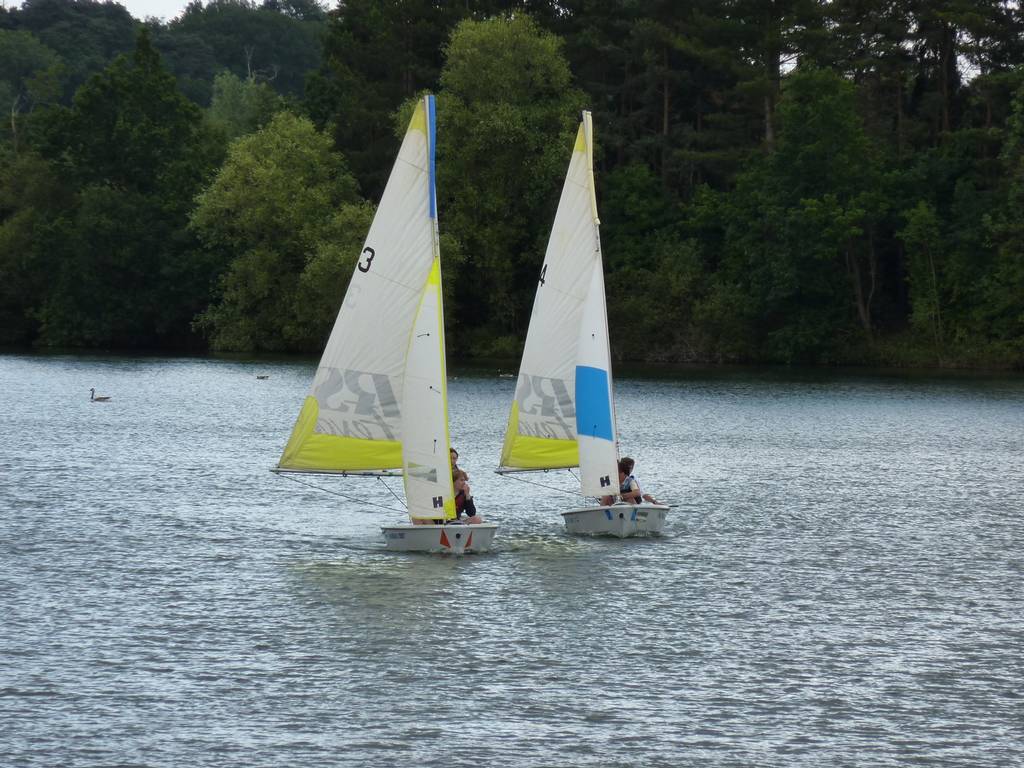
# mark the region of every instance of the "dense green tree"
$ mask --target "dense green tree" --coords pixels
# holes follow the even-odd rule
[[[267,124],[274,114],[284,108],[284,101],[265,83],[259,82],[252,78],[243,80],[229,72],[225,71],[216,76],[213,87],[213,98],[207,114],[211,123],[222,130],[229,139],[234,139],[240,136],[257,130]]]
[[[607,300],[610,317],[620,320],[611,324],[611,341],[618,355],[629,359],[660,360],[690,360],[699,358],[704,346],[702,332],[693,324],[693,307],[705,292],[706,275],[698,246],[682,232],[677,209],[668,203],[662,192],[661,180],[642,164],[632,164],[611,172],[603,185],[605,192],[599,203],[602,214],[602,249],[609,274],[606,279]]]
[[[913,55],[914,0],[835,0],[827,9],[831,38],[829,47],[816,59],[819,65],[832,68],[846,75],[858,86],[863,102],[862,112],[868,132],[877,141],[892,148],[892,153],[899,157],[906,149],[909,96],[918,67]]]
[[[467,325],[486,329],[492,336],[523,335],[548,233],[573,142],[584,95],[571,87],[571,76],[557,37],[541,30],[529,17],[521,15],[482,22],[467,20],[458,25],[449,45],[438,103],[438,181],[443,227],[460,241],[469,259],[458,278],[456,300]],[[494,349],[507,348],[507,340]]]
[[[0,164],[0,345],[29,344],[35,340],[39,330],[38,310],[47,295],[54,266],[51,254],[61,247],[60,216],[72,206],[72,195],[55,172],[51,165],[34,153],[24,152]]]
[[[268,10],[278,12],[293,18],[306,21],[323,21],[326,17],[326,13],[323,7],[315,0],[264,0],[259,7],[263,10]]]
[[[721,0],[689,0],[683,3],[647,0],[626,3],[603,0],[572,0],[557,4],[557,12],[540,15],[546,26],[563,38],[571,68],[590,98],[590,105],[601,128],[604,162],[609,168],[642,161],[660,175],[666,195],[688,199],[700,184],[707,181],[720,185],[728,183],[745,153],[756,144],[760,104],[750,104],[750,96],[737,87],[747,69],[735,52],[745,28]]]
[[[424,90],[436,90],[442,65],[442,48],[455,24],[469,13],[469,3],[438,3],[431,0],[351,0],[339,4],[333,14],[324,43],[324,55],[319,70],[311,76],[307,85],[307,103],[310,115],[320,127],[330,126],[338,148],[344,152],[362,188],[371,199],[377,199],[382,192],[398,144],[393,127],[393,115],[405,100]]]
[[[205,157],[195,155],[201,117],[199,109],[187,101],[176,88],[173,77],[162,67],[159,56],[150,43],[148,32],[142,31],[132,57],[119,57],[102,75],[94,77],[77,92],[72,109],[58,111],[51,122],[49,143],[52,153],[64,162],[66,172],[83,184],[102,183],[147,193],[159,190],[166,193],[176,207],[188,206],[188,199],[177,199],[178,195],[194,189],[198,178],[206,172]]]
[[[170,22],[157,37],[158,48],[167,56],[169,68],[188,83],[190,95],[195,94],[199,103],[205,104],[211,93],[202,93],[199,84],[211,82],[217,73],[227,69],[242,80],[252,79],[268,83],[280,94],[295,97],[302,96],[306,74],[318,67],[321,53],[320,40],[324,22],[318,15],[294,15],[266,7],[260,8],[242,0],[213,0],[204,5],[197,1],[189,4],[182,15]]]
[[[906,225],[899,235],[906,245],[908,265],[908,280],[911,286],[912,313],[910,323],[931,338],[936,353],[941,361],[944,344],[943,311],[944,300],[942,295],[940,279],[943,274],[943,232],[935,209],[923,201],[906,214]]]
[[[1002,153],[1002,159],[1008,175],[1008,190],[1004,200],[985,216],[985,224],[995,251],[991,269],[980,278],[983,295],[973,310],[975,326],[984,336],[995,359],[1012,360],[1019,366],[1024,365],[1024,220],[1021,215],[1024,205],[1024,85],[1017,92],[1013,102],[1013,113],[1008,124],[1007,137]]]
[[[61,58],[65,67],[63,83],[65,104],[69,102],[72,95],[90,76],[101,71],[117,56],[132,50],[139,23],[118,3],[93,0],[24,0],[20,7],[9,12],[7,28],[31,33]]]
[[[209,250],[226,256],[230,261],[221,283],[219,301],[202,316],[201,323],[216,350],[317,350],[326,338],[372,218],[372,209],[357,198],[355,179],[348,173],[344,159],[332,150],[330,138],[317,131],[309,120],[281,111],[262,130],[234,141],[225,163],[208,189],[199,196],[191,224]]]
[[[811,63],[815,62],[819,53],[827,44],[823,14],[823,5],[815,0],[774,0],[768,3],[757,0],[735,0],[729,4],[729,15],[738,22],[737,38],[741,60],[746,64],[742,77],[744,91],[761,106],[764,143],[770,147],[774,144],[777,130],[775,112],[781,88],[784,68],[796,62],[799,56],[808,57]]]
[[[23,31],[19,32],[0,29],[0,102],[6,117],[3,134],[9,134],[13,153],[17,153],[22,142],[23,125],[27,116],[37,106],[54,102],[60,95],[60,79],[63,66],[58,56],[30,33]]]
[[[951,132],[957,124],[962,105],[962,88],[961,67],[965,60],[983,71],[990,71],[1000,65],[1001,53],[1007,46],[1020,45],[1014,38],[1020,35],[1020,27],[1012,22],[1013,14],[1003,1],[997,0],[939,0],[919,5],[915,10],[916,33],[915,37],[917,57],[927,75],[935,84],[936,107],[932,112],[933,119],[932,132],[933,136]]]
[[[425,89],[438,93],[438,171],[448,327],[458,350],[513,354],[520,343],[580,106],[594,112],[596,171],[615,355],[651,359],[723,359],[1023,365],[1019,92],[1024,80],[1024,15],[1011,0],[788,0],[766,4],[749,0],[474,0],[347,0],[326,14],[315,0],[196,0],[172,23],[134,20],[120,5],[89,0],[31,0],[0,12],[0,178],[0,315],[12,339],[89,344],[183,343],[189,314],[206,310],[216,274],[232,269],[203,325],[221,347],[313,348],[334,315],[369,208],[355,199],[301,208],[319,221],[308,237],[301,222],[257,203],[255,211],[290,234],[197,247],[198,226],[182,228],[200,181],[218,159],[218,142],[263,128],[282,107],[309,115],[345,158],[370,200],[379,197],[401,136],[410,100]],[[131,45],[137,28],[145,27],[182,93],[209,109],[203,122],[149,66],[118,64],[83,86],[72,108],[52,108]],[[262,303],[280,288],[285,294],[273,313]]]
[[[211,100],[213,83],[216,74],[224,70],[224,66],[219,62],[217,53],[198,31],[182,31],[173,21],[169,24],[155,23],[147,23],[155,47],[160,53],[168,69],[174,73],[179,89],[188,99],[201,106],[208,106]]]
[[[203,129],[200,111],[176,90],[173,77],[163,69],[145,31],[141,32],[132,57],[121,57],[77,91],[73,107],[50,113],[43,151],[75,193],[75,201],[56,218],[50,287],[37,314],[41,323],[39,343],[53,345],[138,347],[157,344],[178,345],[189,343],[191,318],[205,303],[213,267],[185,230],[191,199],[219,157],[220,148]]]
[[[712,206],[703,214],[717,219],[724,232],[722,261],[714,276],[712,293],[701,303],[702,318],[709,326],[740,335],[734,339],[719,337],[719,341],[736,353],[786,361],[829,361],[856,340],[854,328],[871,333],[873,296],[878,274],[876,256],[872,247],[872,232],[880,204],[874,192],[879,181],[876,161],[856,112],[856,96],[852,85],[828,71],[811,69],[790,75],[779,104],[780,129],[776,150],[741,175],[735,192],[703,204]]]

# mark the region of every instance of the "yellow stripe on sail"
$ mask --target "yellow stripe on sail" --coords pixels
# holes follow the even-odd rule
[[[402,464],[400,443],[396,441],[374,440],[316,433],[314,429],[319,415],[319,405],[314,397],[308,395],[278,465],[282,469],[317,471],[358,471],[401,468]]]
[[[584,111],[574,151],[582,151],[586,154],[587,184],[590,194],[591,213],[595,224],[599,225],[599,220],[593,172],[592,118],[590,111]],[[580,145],[582,139],[582,148]]]
[[[518,430],[518,402],[513,399],[505,437],[503,443],[500,466],[510,466],[508,463],[512,452],[514,443]]]
[[[573,440],[525,436],[518,433],[518,401],[513,401],[508,427],[502,451],[501,466],[514,469],[548,469],[578,466],[579,460],[578,443]]]
[[[434,287],[439,291],[440,281],[441,283],[440,266],[440,259],[435,255],[431,269],[428,275],[425,290]],[[439,323],[439,327],[443,327],[443,323]],[[442,358],[443,356],[443,346],[442,348]]]
[[[409,124],[408,131],[416,130],[421,132],[426,136],[428,131],[427,124],[427,120],[425,108],[425,99],[419,99]]]
[[[578,130],[574,146],[574,152],[587,152],[587,147],[586,138],[584,130],[584,125],[581,123]]]

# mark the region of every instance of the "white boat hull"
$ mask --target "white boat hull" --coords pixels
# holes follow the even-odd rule
[[[458,554],[465,554],[486,552],[490,549],[498,527],[497,524],[482,523],[471,525],[461,524],[439,525],[417,525],[407,524],[382,527],[386,549],[394,551]]]
[[[626,503],[618,503],[613,505],[582,508],[562,513],[567,531],[574,534],[607,535],[622,538],[646,535],[656,535],[661,532],[670,506],[645,503],[638,505]]]

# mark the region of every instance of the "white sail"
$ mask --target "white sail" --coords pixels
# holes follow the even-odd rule
[[[597,268],[592,271],[586,300],[582,311],[574,388],[581,488],[582,493],[587,496],[615,495],[618,491],[617,450],[604,280],[602,269]]]
[[[450,519],[455,517],[453,482],[450,462],[442,294],[439,258],[435,260],[423,294],[409,342],[402,407],[403,419],[402,457],[407,506],[411,519]]]
[[[411,329],[436,255],[436,207],[434,187],[434,97],[428,96],[417,104],[309,392],[278,466],[282,470],[322,472],[338,472],[395,469],[401,467],[402,411],[404,377]]]
[[[592,125],[590,113],[585,111],[577,135],[542,267],[502,455],[502,469],[545,469],[581,465],[584,494],[597,496],[617,491],[615,429],[602,262],[592,160]]]

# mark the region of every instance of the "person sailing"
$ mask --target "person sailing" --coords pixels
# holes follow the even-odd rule
[[[483,522],[482,518],[477,511],[470,487],[468,483],[468,475],[464,470],[458,469],[453,474],[453,482],[455,493],[456,520],[468,524],[477,524]],[[464,513],[466,518],[462,519]]]
[[[639,487],[634,478],[629,477],[629,472],[632,467],[623,460],[619,460],[618,464],[619,486],[618,500],[634,504],[639,504],[641,500],[641,494]],[[601,505],[609,506],[616,502],[614,495],[607,495],[601,498]]]
[[[641,500],[653,504],[661,504],[652,495],[643,493],[638,482],[633,473],[635,465],[635,460],[630,457],[623,457],[619,463],[625,466],[625,472],[626,476],[625,485],[630,490],[635,492],[636,503],[640,503]]]

